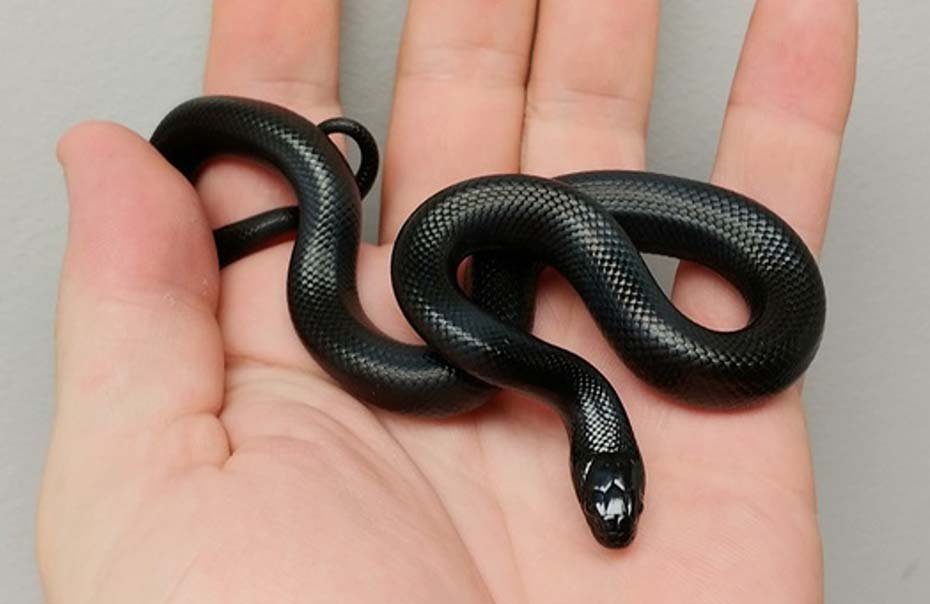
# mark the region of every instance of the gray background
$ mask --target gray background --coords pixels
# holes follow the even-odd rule
[[[828,328],[822,351],[809,376],[807,395],[825,549],[828,602],[930,602],[930,442],[926,435],[930,422],[928,275],[930,208],[926,195],[930,166],[930,4],[921,0],[863,1],[859,82],[822,266],[830,297]],[[5,224],[0,245],[0,602],[38,602],[40,598],[33,559],[33,511],[53,401],[53,315],[57,274],[65,236],[66,196],[53,152],[56,139],[69,124],[90,117],[118,120],[147,135],[169,107],[198,92],[211,8],[208,2],[123,0],[2,0],[0,27],[0,199]],[[708,173],[729,84],[752,5],[747,0],[666,3],[649,160],[652,168],[704,179]],[[346,0],[344,15],[343,84],[346,112],[370,125],[383,144],[397,42],[404,14],[403,0]]]

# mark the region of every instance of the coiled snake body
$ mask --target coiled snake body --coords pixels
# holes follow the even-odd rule
[[[274,210],[215,231],[221,265],[237,260],[291,229],[297,232],[288,274],[287,298],[294,326],[310,353],[344,388],[365,402],[398,412],[437,416],[461,414],[481,405],[497,387],[518,388],[543,398],[559,411],[569,433],[571,476],[586,519],[597,541],[608,547],[624,547],[634,538],[645,486],[645,471],[631,426],[615,389],[589,362],[530,335],[536,278],[542,265],[552,266],[573,284],[612,345],[638,376],[690,404],[715,407],[742,407],[787,387],[804,372],[816,352],[823,328],[825,309],[823,285],[814,258],[794,231],[773,213],[743,196],[708,184],[643,172],[589,172],[548,179],[522,175],[486,176],[454,185],[433,195],[407,221],[396,240],[392,260],[392,282],[404,315],[428,345],[409,345],[387,338],[366,319],[358,300],[355,271],[360,235],[360,200],[372,184],[377,168],[377,147],[365,128],[342,117],[316,126],[290,111],[266,103],[233,97],[205,97],[182,104],[164,119],[151,139],[158,150],[192,181],[205,160],[218,153],[240,153],[263,159],[279,169],[295,188],[298,207]],[[695,261],[716,270],[739,288],[753,312],[748,326],[733,332],[714,332],[694,323],[674,308],[649,273],[639,252],[658,253]],[[355,176],[327,134],[348,133],[361,147],[362,163]],[[467,287],[459,285],[458,270],[465,259],[472,258]]]

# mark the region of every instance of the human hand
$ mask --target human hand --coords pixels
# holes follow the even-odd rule
[[[279,245],[218,272],[210,229],[280,204],[291,192],[280,176],[247,160],[226,158],[205,171],[196,191],[141,138],[113,124],[84,124],[68,133],[59,147],[71,198],[69,241],[60,292],[58,406],[39,514],[39,559],[48,602],[492,602],[640,601],[645,602],[816,602],[821,598],[820,552],[807,436],[798,385],[752,411],[722,414],[682,407],[636,379],[622,366],[566,283],[550,275],[543,282],[536,324],[540,337],[583,355],[607,375],[626,403],[648,470],[647,506],[636,542],[625,551],[606,551],[592,539],[571,489],[565,431],[555,414],[525,396],[508,391],[474,414],[440,422],[397,416],[368,407],[346,395],[312,362],[290,326],[284,288],[289,245]],[[397,338],[416,341],[393,302],[388,277],[390,243],[408,213],[436,189],[469,176],[520,171],[547,175],[601,168],[644,169],[645,133],[654,68],[658,2],[586,2],[541,0],[534,43],[535,2],[411,1],[401,52],[386,163],[380,245],[363,247],[358,274],[363,304],[376,325]],[[856,2],[760,0],[749,31],[723,129],[713,180],[764,202],[792,224],[815,251],[821,243],[855,70]],[[338,115],[338,3],[331,0],[217,1],[205,91],[250,96],[289,106],[316,121]],[[673,299],[689,315],[710,327],[734,327],[746,318],[736,291],[705,270],[688,264],[679,271]]]

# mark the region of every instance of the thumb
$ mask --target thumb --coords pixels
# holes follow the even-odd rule
[[[119,468],[132,471],[141,463],[155,462],[154,453],[203,451],[210,456],[221,456],[227,449],[225,435],[216,417],[223,395],[223,346],[215,315],[219,278],[211,232],[193,187],[143,139],[118,125],[92,122],[73,128],[59,143],[59,158],[64,168],[70,201],[69,234],[60,287],[57,330],[58,364],[58,400],[53,450],[64,448],[69,459],[93,457],[93,467],[118,479]]]

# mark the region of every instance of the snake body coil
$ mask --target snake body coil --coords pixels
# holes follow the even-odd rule
[[[361,311],[354,279],[360,234],[360,199],[373,182],[378,152],[368,132],[351,120],[339,119],[316,126],[279,106],[233,97],[208,97],[186,102],[166,117],[151,139],[154,145],[192,181],[207,158],[222,152],[242,153],[269,161],[293,184],[298,208],[274,210],[215,231],[221,264],[243,257],[287,230],[298,230],[288,273],[288,303],[294,326],[310,352],[347,390],[366,402],[398,412],[437,416],[461,414],[482,404],[495,387],[517,388],[542,397],[559,411],[569,432],[572,479],[586,518],[597,540],[609,548],[627,545],[634,537],[645,485],[644,467],[625,410],[610,383],[584,359],[530,336],[536,276],[541,265],[553,266],[575,287],[613,346],[638,376],[690,404],[717,407],[746,406],[793,383],[809,365],[821,339],[825,310],[823,285],[814,258],[792,229],[764,207],[734,192],[684,179],[639,172],[597,172],[573,174],[553,180],[521,175],[485,176],[437,192],[410,217],[396,240],[392,261],[392,282],[403,312],[428,346],[401,344],[378,331]],[[716,270],[739,288],[753,312],[748,326],[734,332],[716,332],[700,326],[677,311],[655,283],[639,253],[658,253],[695,261]],[[355,176],[327,133],[347,132],[362,149],[362,165]],[[473,257],[467,293],[460,287],[457,274],[462,261]]]

